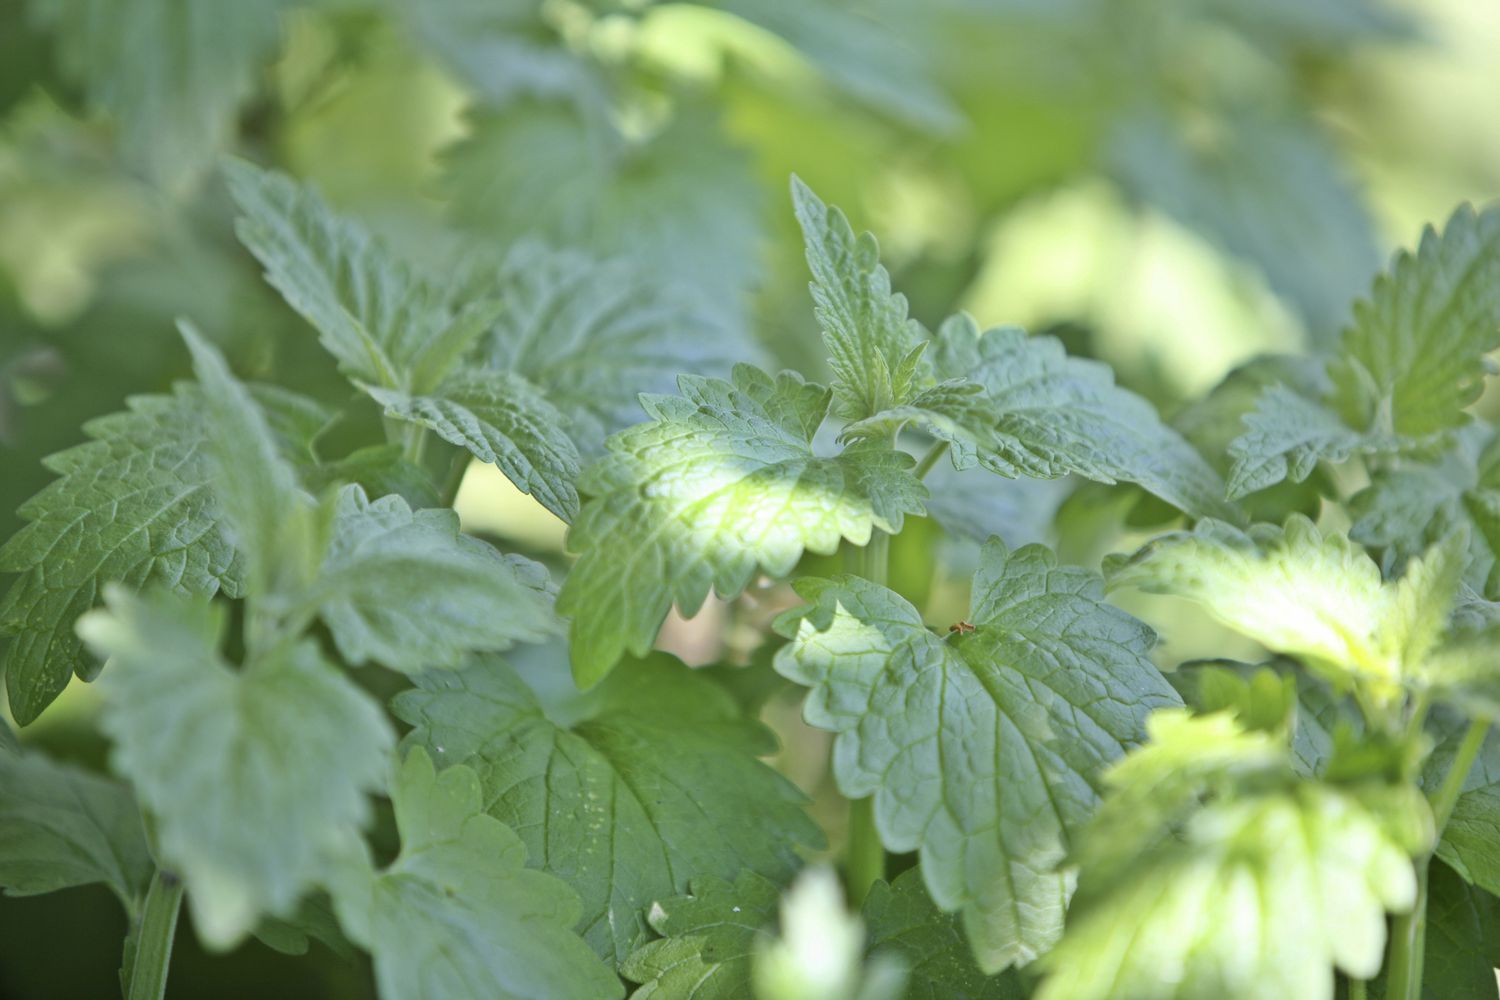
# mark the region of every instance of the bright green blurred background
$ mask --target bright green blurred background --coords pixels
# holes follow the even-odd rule
[[[40,458],[80,440],[82,423],[188,372],[173,318],[186,315],[222,345],[241,374],[293,386],[360,411],[308,329],[266,286],[236,239],[215,164],[228,151],[311,179],[339,206],[366,216],[391,238],[441,261],[467,238],[500,248],[531,237],[632,259],[649,277],[698,297],[704,333],[742,354],[820,374],[821,356],[786,190],[793,170],[879,237],[895,282],[929,326],[955,309],[1060,335],[1074,352],[1103,358],[1171,415],[1255,353],[1326,347],[1387,253],[1462,202],[1500,194],[1500,5],[1474,0],[722,0],[702,4],[550,0],[0,0],[0,536],[15,530],[14,509],[49,479]],[[123,923],[104,890],[76,890],[39,900],[0,900],[0,997],[99,997],[113,990]],[[369,996],[367,970],[317,947],[307,960],[284,959],[258,943],[210,961],[183,935],[169,996]],[[560,554],[561,526],[490,476],[472,475],[458,504],[471,530],[498,532],[542,557]],[[100,765],[104,749],[88,731],[91,696],[79,685],[26,734],[63,756]],[[1062,521],[1064,554],[1088,562],[1119,536],[1099,528],[1085,490]],[[1043,534],[1058,492],[1022,497],[1004,528],[1018,538]]]

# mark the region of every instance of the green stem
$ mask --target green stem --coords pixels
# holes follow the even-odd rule
[[[158,869],[153,876],[136,929],[134,949],[129,966],[129,978],[125,986],[125,1000],[160,1000],[164,995],[173,943],[183,892],[183,884],[175,874]]]
[[[1427,897],[1428,857],[1417,860],[1418,892],[1416,902],[1411,911],[1400,916],[1393,923],[1391,935],[1391,948],[1387,971],[1387,1000],[1420,1000]]]
[[[1360,979],[1349,979],[1348,1000],[1367,1000],[1368,996],[1368,986],[1367,981]]]
[[[889,550],[890,535],[878,529],[873,529],[870,540],[862,550],[859,571],[860,576],[883,587],[888,584]]]
[[[948,450],[949,441],[939,441],[933,445],[919,461],[913,473],[918,480],[924,479],[938,461]]]
[[[471,454],[466,450],[460,449],[451,460],[447,476],[442,487],[441,497],[444,506],[452,507],[455,501],[471,460]]]
[[[1465,734],[1452,764],[1432,802],[1432,806],[1436,828],[1439,835],[1446,826],[1474,763],[1486,739],[1491,721],[1485,717],[1472,721]]]
[[[1426,915],[1430,853],[1416,860],[1418,887],[1416,903],[1409,913],[1401,915],[1393,924],[1387,977],[1388,985],[1387,1000],[1421,1000],[1425,950]],[[1481,717],[1471,722],[1439,789],[1431,799],[1436,836],[1440,838],[1457,802],[1467,778],[1488,734],[1490,720]]]
[[[403,454],[411,463],[420,467],[422,466],[428,439],[426,429],[416,424],[411,424],[406,427]]]
[[[874,883],[885,877],[885,853],[876,828],[873,796],[850,801],[848,840],[846,848],[846,858],[850,903],[856,911],[861,909]]]

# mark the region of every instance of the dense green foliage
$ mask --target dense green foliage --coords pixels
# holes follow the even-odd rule
[[[1279,2],[635,0],[0,0],[0,670],[0,889],[1,918],[0,994],[30,998],[121,990],[129,1000],[245,994],[436,1000],[1280,1000],[1500,998],[1500,449],[1488,387],[1500,325],[1500,176],[1443,176],[1442,208],[1376,205],[1380,168],[1439,172],[1418,153],[1381,159],[1380,110],[1350,99],[1369,57],[1417,51],[1440,24],[1362,0]],[[1380,214],[1433,220],[1382,267]]]

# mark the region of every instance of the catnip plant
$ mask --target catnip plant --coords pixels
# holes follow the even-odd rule
[[[98,688],[112,777],[54,760],[5,733],[0,753],[0,885],[23,895],[103,882],[129,916],[120,983],[129,1000],[163,997],[181,908],[205,948],[327,946],[368,952],[381,997],[1154,1000],[1493,996],[1500,836],[1500,674],[1494,429],[1471,413],[1500,340],[1500,211],[1463,208],[1375,279],[1328,356],[1264,358],[1238,371],[1175,422],[1055,339],[955,314],[931,333],[909,315],[868,235],[796,178],[790,183],[831,383],[716,357],[711,334],[663,344],[653,317],[702,305],[639,289],[620,263],[523,241],[500,253],[472,243],[439,262],[410,256],[284,175],[237,160],[224,166],[243,244],[336,361],[358,405],[377,409],[368,440],[325,448],[338,411],[287,387],[239,379],[206,333],[182,323],[195,377],[87,425],[88,441],[47,460],[56,479],[21,509],[27,525],[0,549],[6,692],[17,724],[34,722],[76,676]],[[957,491],[1064,477],[1111,486],[1131,503],[1140,544],[1093,571],[1040,544],[1008,545],[966,514]],[[487,463],[567,525],[571,565],[555,571],[460,530],[454,499],[470,463]],[[762,709],[790,686],[827,753],[846,819],[817,823],[802,792],[766,761],[777,748]],[[929,515],[962,543],[973,570],[963,617],[935,622],[892,552]],[[658,647],[670,611],[694,617],[710,598],[743,607],[748,592],[781,613],[738,619],[741,655],[695,668]],[[1162,663],[1156,637],[1191,601],[1265,655]],[[1142,620],[1114,601],[1139,591],[1173,597]]]

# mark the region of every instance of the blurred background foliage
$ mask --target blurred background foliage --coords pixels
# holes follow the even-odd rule
[[[1234,405],[1198,410],[1189,405],[1253,355],[1328,346],[1387,253],[1464,200],[1486,201],[1499,191],[1500,6],[1466,0],[779,0],[0,0],[0,538],[16,530],[15,508],[51,478],[40,459],[81,439],[85,422],[188,373],[174,318],[184,315],[218,342],[244,377],[288,384],[346,409],[346,426],[377,418],[354,400],[306,325],[283,304],[236,241],[218,158],[232,152],[312,180],[327,197],[437,269],[534,239],[629,261],[642,285],[660,285],[693,302],[707,356],[743,356],[819,374],[821,355],[785,184],[793,170],[880,238],[896,284],[930,327],[954,309],[1061,335],[1073,352],[1105,359],[1211,453],[1237,430]],[[113,982],[121,926],[102,889],[0,904],[0,996],[91,996]],[[978,507],[1013,543],[1048,536],[1072,559],[1090,562],[1151,510],[1126,492],[938,479],[934,505]],[[173,996],[366,996],[366,971],[329,951],[290,966],[257,942],[209,970],[185,935],[170,989]],[[490,475],[472,471],[458,502],[470,530],[498,532],[534,554],[561,556],[562,525]],[[85,734],[91,698],[79,685],[27,735],[65,756],[98,762],[103,749]],[[920,524],[897,541],[897,581],[912,593],[963,606],[929,556],[937,529]],[[778,597],[733,609],[729,642],[751,644]],[[816,792],[819,774],[799,772],[793,707],[771,705],[790,741],[788,770]],[[1248,401],[1270,374],[1250,368],[1220,390]],[[719,655],[682,630],[675,639],[694,660]]]

